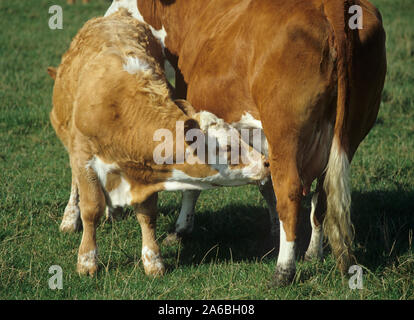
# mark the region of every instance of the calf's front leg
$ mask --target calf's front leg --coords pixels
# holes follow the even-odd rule
[[[71,192],[70,197],[65,209],[63,218],[59,228],[61,232],[74,232],[80,230],[81,222],[80,216],[79,201],[79,196],[78,187],[75,176],[72,173],[72,181]]]

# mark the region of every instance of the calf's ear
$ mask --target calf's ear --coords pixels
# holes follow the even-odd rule
[[[57,69],[53,67],[49,66],[47,69],[47,71],[51,78],[55,80],[56,78]]]
[[[187,100],[181,99],[176,99],[178,100],[174,100],[175,104],[187,115],[190,117],[193,117],[196,113],[195,109],[193,107]]]

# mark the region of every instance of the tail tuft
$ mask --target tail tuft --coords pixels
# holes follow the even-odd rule
[[[333,137],[331,149],[324,182],[324,187],[327,197],[327,210],[323,225],[324,232],[327,237],[333,252],[337,260],[338,267],[342,272],[346,272],[353,258],[351,247],[354,236],[354,231],[350,216],[351,197],[350,188],[350,165],[348,157],[345,151],[342,147],[337,137]]]

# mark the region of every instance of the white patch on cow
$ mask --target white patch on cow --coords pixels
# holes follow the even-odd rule
[[[245,112],[240,119],[240,120],[231,124],[234,127],[239,131],[241,131],[241,129],[260,129],[261,131],[261,150],[257,150],[267,157],[268,155],[268,143],[266,138],[263,132],[263,129],[261,121],[254,118],[249,112]],[[250,146],[254,146],[252,139],[252,136],[250,136],[250,140],[245,142],[250,144]]]
[[[151,31],[155,38],[159,40],[163,50],[165,49],[165,39],[167,36],[166,30],[165,30],[164,26],[159,30],[155,30],[151,25],[150,27]]]
[[[106,187],[107,177],[108,174],[114,171],[119,171],[119,167],[115,164],[108,164],[104,162],[98,157],[94,156],[88,163],[86,167],[91,168],[95,171],[107,196],[109,201],[110,201],[109,205],[113,207],[120,206],[130,205],[132,201],[131,186],[125,178],[121,174],[121,181],[119,185],[114,189],[108,192],[105,188]]]
[[[160,271],[161,273],[164,269],[164,266],[160,254],[155,252],[146,246],[143,246],[142,251],[142,261],[145,269],[155,269]]]
[[[82,266],[87,269],[90,269],[96,266],[97,256],[98,255],[97,248],[86,253],[78,255],[78,264]]]
[[[141,22],[145,23],[145,22],[141,14],[138,9],[137,4],[137,0],[114,0],[111,5],[106,12],[104,16],[106,17],[116,12],[120,8],[124,8],[128,10],[134,18]]]
[[[263,129],[261,121],[254,118],[249,112],[245,112],[242,116],[238,122],[232,123],[233,126],[237,128],[254,128]]]
[[[315,212],[317,203],[318,195],[318,193],[315,193],[312,198],[311,203],[311,212],[310,219],[312,228],[312,232],[310,242],[308,248],[306,252],[306,257],[309,258],[322,258],[323,252],[323,232],[322,227],[321,225],[317,226],[314,221]]]
[[[137,6],[137,0],[114,0],[111,5],[105,13],[105,17],[115,12],[120,8],[124,8],[128,10],[134,18],[143,23],[147,24],[139,10]],[[167,34],[163,25],[160,30],[156,30],[151,26],[149,25],[151,31],[155,38],[159,40],[161,44],[163,51],[165,47],[165,39]]]
[[[124,59],[126,60],[124,66],[123,64],[123,69],[129,73],[132,74],[136,74],[139,72],[143,72],[150,71],[151,69],[150,65],[145,61],[136,57],[130,56]]]
[[[277,266],[282,268],[283,269],[290,269],[295,268],[295,241],[287,241],[286,238],[286,234],[283,226],[283,222],[281,220],[280,222],[280,240],[279,253],[277,261]]]

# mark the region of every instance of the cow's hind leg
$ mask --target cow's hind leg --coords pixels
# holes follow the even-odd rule
[[[63,218],[59,228],[61,232],[72,232],[79,231],[81,226],[80,212],[79,205],[79,198],[78,185],[75,178],[72,173],[72,181],[71,192],[69,200],[65,209]]]
[[[187,234],[191,233],[193,229],[194,225],[194,219],[195,209],[196,203],[201,191],[197,190],[189,190],[183,192],[182,205],[179,216],[176,223],[175,231],[178,235]]]
[[[311,200],[311,210],[310,219],[312,230],[310,242],[307,250],[305,254],[305,260],[322,259],[323,253],[323,229],[322,225],[324,216],[326,212],[326,194],[323,188],[323,179],[318,181],[317,189]]]
[[[165,270],[161,256],[159,247],[156,240],[156,231],[157,209],[157,193],[155,193],[142,203],[140,204],[136,204],[134,208],[141,228],[142,236],[142,260],[145,272],[147,275],[160,276],[164,274]]]
[[[175,231],[167,236],[164,241],[164,245],[169,245],[174,243],[178,241],[182,236],[190,234],[192,232],[194,225],[194,221],[195,209],[196,203],[201,191],[197,190],[186,190],[188,191],[183,191],[182,202],[180,213],[175,225]]]

